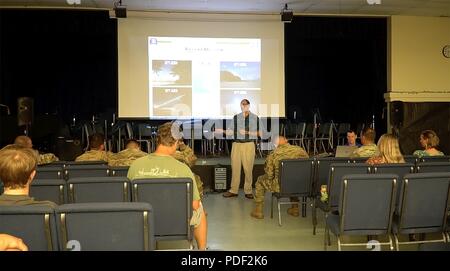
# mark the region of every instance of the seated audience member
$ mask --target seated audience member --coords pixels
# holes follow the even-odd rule
[[[81,155],[76,158],[75,161],[102,161],[109,162],[112,158],[114,154],[110,152],[105,151],[104,139],[104,135],[99,133],[98,133],[91,135],[89,139],[89,151],[87,151]]]
[[[0,251],[28,251],[28,247],[23,243],[22,239],[6,234],[0,234]]]
[[[134,139],[129,139],[126,143],[126,148],[116,154],[112,155],[110,160],[109,161],[109,165],[112,166],[130,166],[132,162],[133,162],[137,159],[145,156],[149,154],[145,152],[144,152],[140,149],[140,145],[139,142]]]
[[[19,145],[9,145],[0,150],[0,178],[4,186],[4,191],[2,195],[0,195],[0,205],[14,205],[18,206],[29,205],[47,205],[51,207],[56,207],[55,203],[48,201],[37,201],[33,198],[29,196],[29,192],[30,186],[36,173],[37,159],[36,153],[32,149],[23,147]]]
[[[254,198],[255,206],[254,210],[251,212],[251,216],[258,219],[263,219],[264,215],[263,211],[265,192],[279,192],[280,190],[278,177],[279,171],[280,160],[285,159],[308,158],[309,157],[305,150],[298,146],[289,144],[284,136],[278,136],[274,138],[274,143],[276,147],[267,157],[265,163],[265,174],[258,177],[255,187],[255,194]],[[288,214],[295,216],[299,216],[299,208],[298,204],[292,204],[292,207],[287,210]],[[291,198],[291,202],[298,202],[298,197]]]
[[[442,156],[445,154],[435,148],[439,145],[439,138],[435,132],[431,130],[426,130],[421,133],[420,138],[420,143],[423,149],[424,150],[417,150],[412,154],[420,158],[426,156]]]
[[[379,151],[376,144],[374,143],[375,141],[375,132],[372,128],[366,127],[361,133],[361,140],[362,146],[355,150],[350,156],[350,158],[365,157],[370,157],[379,155]]]
[[[361,147],[361,144],[357,143],[356,140],[356,134],[353,130],[349,130],[348,132],[347,130],[347,142],[346,146],[354,146]]]
[[[385,134],[380,137],[377,144],[379,151],[379,155],[370,158],[365,162],[373,165],[377,164],[394,163],[405,163],[403,156],[400,151],[399,144],[397,137],[392,134]]]
[[[178,143],[178,148],[176,152],[174,153],[173,157],[177,159],[179,161],[184,163],[192,169],[195,165],[197,158],[193,151],[190,147],[186,145],[182,139],[180,139]],[[200,176],[194,173],[195,181],[197,185],[197,187],[199,191],[200,197],[203,197],[203,183],[200,178]]]
[[[38,165],[47,164],[52,162],[59,161],[58,157],[56,157],[53,153],[49,153],[39,154],[37,150],[35,150],[38,156]],[[14,144],[22,146],[26,148],[30,148],[31,149],[33,148],[33,144],[31,138],[27,136],[21,135],[22,136],[17,136],[14,141]]]
[[[185,177],[193,179],[193,200],[192,204],[193,210],[193,215],[190,223],[194,228],[194,236],[196,240],[198,249],[202,250],[206,249],[207,237],[207,222],[200,196],[195,180],[194,174],[187,165],[175,159],[173,156],[177,149],[179,136],[177,135],[173,135],[171,130],[173,122],[162,124],[158,129],[157,136],[157,147],[155,152],[139,159],[135,160],[131,165],[128,171],[127,177],[131,180],[143,178],[158,178]]]

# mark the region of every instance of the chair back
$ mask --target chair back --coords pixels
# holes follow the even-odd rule
[[[339,204],[340,222],[340,230],[342,234],[353,234],[376,235],[389,234],[391,231],[392,220],[395,207],[396,184],[398,180],[398,176],[393,174],[354,174],[342,176],[341,195]]]

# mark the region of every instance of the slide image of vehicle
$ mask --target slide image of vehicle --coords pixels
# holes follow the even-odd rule
[[[250,88],[261,88],[261,62],[220,62],[220,84],[221,88],[237,88],[241,89]]]
[[[153,114],[156,116],[190,116],[192,113],[192,88],[171,88],[153,87]]]
[[[192,61],[168,60],[152,60],[152,64],[151,79],[153,86],[192,86]]]

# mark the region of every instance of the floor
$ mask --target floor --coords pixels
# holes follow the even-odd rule
[[[319,226],[317,235],[312,234],[311,208],[308,208],[308,213],[306,218],[298,217],[292,217],[286,213],[288,205],[282,205],[282,226],[278,226],[278,220],[274,209],[274,219],[270,219],[270,196],[268,192],[266,195],[265,213],[265,218],[260,220],[250,217],[253,206],[253,200],[245,199],[243,191],[240,191],[239,197],[229,198],[225,198],[219,193],[207,193],[203,200],[208,216],[208,245],[211,250],[224,250],[228,251],[233,250],[323,250],[323,214],[319,220]]]
[[[229,198],[224,198],[221,193],[210,192],[206,194],[203,200],[204,206],[207,213],[208,227],[208,247],[212,250],[237,251],[245,251],[249,250],[258,251],[263,251],[267,250],[274,251],[324,251],[324,217],[323,213],[319,211],[318,216],[318,226],[316,235],[312,234],[311,208],[308,204],[307,218],[289,216],[286,211],[289,205],[282,205],[282,226],[278,226],[278,220],[276,206],[274,204],[274,218],[270,219],[270,194],[266,192],[266,199],[264,209],[265,219],[256,219],[251,217],[250,214],[254,205],[253,200],[246,199],[241,189],[239,197]],[[337,251],[337,243],[336,239],[333,235],[331,238],[332,245],[326,249],[332,251]],[[361,245],[361,247],[347,247],[342,250],[372,250]],[[351,241],[367,242],[367,237],[352,237]],[[404,245],[401,250],[416,250],[417,246]],[[388,247],[383,247],[382,250],[388,250]]]

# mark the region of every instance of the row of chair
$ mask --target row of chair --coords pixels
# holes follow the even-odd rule
[[[415,164],[417,166],[423,163],[434,162],[450,162],[450,157],[449,155],[441,156],[429,156],[419,157],[412,155],[404,155],[404,158],[406,162]]]
[[[385,235],[389,238],[387,242],[375,241],[379,245],[389,245],[391,250],[400,248],[400,244],[418,244],[439,242],[445,243],[450,241],[448,223],[448,217],[450,194],[450,173],[432,173],[406,174],[402,180],[398,175],[390,174],[357,174],[343,176],[340,188],[340,195],[336,212],[326,212],[324,244],[325,251],[330,243],[330,231],[337,237],[338,251],[343,246],[367,246],[367,242],[361,243],[343,242],[342,237],[346,235],[351,236],[359,235],[368,236],[380,236]],[[423,236],[420,240],[400,241],[401,235],[417,234]],[[424,234],[433,234],[439,237],[425,239]]]
[[[84,164],[80,165],[63,166],[55,165],[50,165],[42,167],[38,167],[36,171],[37,173],[34,179],[65,179],[81,177],[104,177],[111,176],[115,177],[122,176],[127,176],[129,166],[119,167],[110,167],[105,164]]]
[[[358,163],[362,160],[357,159],[353,160],[346,158],[312,158],[308,159],[291,159],[280,161],[279,179],[280,183],[280,192],[272,194],[271,217],[273,217],[273,199],[277,199],[279,224],[281,227],[281,214],[280,205],[294,203],[292,202],[281,202],[280,198],[298,197],[302,197],[302,216],[306,217],[306,212],[307,198],[313,198],[313,223],[314,227],[313,232],[315,234],[316,217],[315,214],[316,205],[321,204],[317,199],[320,195],[320,189],[322,185],[327,185],[329,200],[332,201],[333,206],[337,205],[337,196],[339,193],[340,178],[345,175],[350,174],[357,174],[376,173],[380,174],[387,173],[397,174],[401,179],[405,174],[412,173],[439,172],[450,172],[450,162],[434,162],[420,163],[417,167],[413,164],[409,163],[397,164],[385,164],[373,166],[363,163]],[[333,184],[336,184],[337,189],[333,189]]]
[[[61,205],[54,209],[48,206],[39,206],[35,205],[25,206],[0,206],[0,231],[21,238],[31,251],[82,250],[154,250],[156,246],[154,233],[155,229],[153,207],[147,203],[91,203],[89,204],[73,204]]]
[[[337,210],[340,197],[340,189],[342,181],[342,177],[349,174],[364,174],[368,173],[379,174],[394,174],[398,176],[400,181],[408,174],[434,173],[437,172],[446,172],[450,173],[450,163],[444,163],[438,162],[436,163],[427,163],[420,167],[414,167],[413,164],[408,163],[400,164],[383,164],[372,166],[365,164],[355,164],[351,165],[345,164],[331,164],[329,170],[328,178],[326,183],[327,187],[328,200],[325,203],[320,200],[320,193],[319,189],[314,190],[312,194],[313,199],[313,203],[312,207],[313,211],[313,234],[315,234],[317,223],[317,213],[316,209],[319,208],[323,211],[328,212]],[[400,194],[396,195],[397,202],[399,202]],[[399,185],[401,189],[401,182]]]
[[[383,174],[394,174],[398,187],[398,191],[393,194],[392,203],[399,203],[393,206],[398,210],[399,218],[402,214],[418,218],[422,213],[421,222],[434,224],[436,220],[432,220],[427,214],[433,214],[433,210],[438,212],[437,217],[441,214],[445,214],[440,217],[441,226],[446,219],[450,177],[450,163],[441,162],[433,163],[424,163],[417,167],[412,163],[396,164],[385,164],[372,166],[361,163],[350,163],[344,160],[337,164],[335,159],[290,159],[281,161],[279,174],[280,186],[280,192],[272,194],[272,199],[288,198],[294,196],[303,198],[302,205],[302,214],[306,217],[306,198],[313,198],[313,234],[315,234],[317,222],[317,208],[321,209],[327,215],[338,212],[342,215],[342,186],[349,174],[357,174],[359,179],[377,180],[384,177]],[[422,187],[418,190],[426,194],[415,197],[409,204],[410,198],[403,199],[407,190],[399,180],[419,179],[425,180],[421,182]],[[359,201],[364,202],[366,196],[371,197],[378,189],[376,182],[366,184],[362,181],[360,182]],[[364,212],[356,212],[355,220],[372,221],[369,210],[376,207],[372,206]],[[324,202],[320,201],[320,188],[321,184],[327,184],[328,201]],[[430,180],[438,177],[442,181],[447,182],[447,186],[434,186]],[[336,216],[333,221],[327,218],[333,233],[337,233],[335,225],[343,225],[340,223],[336,224]],[[397,227],[396,238],[396,247],[398,250],[398,235],[406,232]],[[421,213],[420,207],[416,212],[413,207],[428,206],[426,211]],[[278,201],[279,224],[281,225],[281,219],[280,204],[284,204]],[[386,202],[378,197],[380,207]],[[353,208],[358,208],[358,200],[355,200]],[[399,208],[407,208],[412,212],[408,213]],[[441,173],[416,173],[418,172],[443,172]],[[341,241],[338,237],[338,245],[340,250]],[[440,188],[445,195],[439,194]],[[446,241],[445,237],[437,241]],[[422,229],[424,224],[417,226]],[[272,217],[273,215],[273,203],[272,205]],[[442,199],[436,202],[438,198]],[[328,227],[326,234],[328,236]]]
[[[190,247],[192,239],[192,235],[189,223],[192,213],[192,201],[193,197],[192,186],[192,180],[189,178],[170,178],[142,179],[130,181],[125,177],[100,177],[96,178],[77,178],[71,179],[66,182],[60,179],[52,180],[35,180],[32,185],[30,191],[31,196],[38,200],[50,200],[60,204],[67,203],[76,204],[91,204],[95,205],[100,203],[113,204],[130,201],[135,202],[145,202],[150,204],[155,218],[154,222],[153,230],[156,240],[161,242],[175,240],[181,240],[185,241],[183,247]],[[26,223],[21,226],[31,230]],[[10,221],[1,219],[5,223]]]

